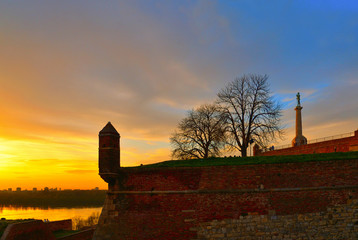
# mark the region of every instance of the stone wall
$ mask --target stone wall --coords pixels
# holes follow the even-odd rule
[[[290,155],[309,154],[322,153],[341,152],[358,151],[358,129],[354,136],[338,139],[309,144],[287,148],[260,153],[255,151],[254,155],[266,156],[279,155]]]
[[[132,240],[150,239],[163,240],[188,240],[197,238],[197,228],[200,224],[218,220],[232,219],[239,220],[243,216],[252,214],[265,215],[275,212],[276,217],[299,214],[309,214],[325,211],[327,208],[346,203],[348,199],[358,199],[358,160],[348,160],[255,165],[199,167],[159,168],[121,168],[115,185],[110,185],[98,225],[93,240],[117,240],[121,239]]]
[[[278,216],[273,214],[269,215],[255,215],[241,216],[237,219],[214,220],[206,223],[202,223],[197,226],[197,240],[229,240],[233,239],[238,240],[277,239],[343,239],[350,240],[358,239],[358,199],[354,200],[349,200],[347,204],[334,206],[329,208],[325,211],[313,213]]]

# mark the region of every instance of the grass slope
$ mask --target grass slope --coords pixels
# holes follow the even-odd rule
[[[133,168],[146,168],[169,167],[195,167],[210,166],[243,165],[265,164],[284,163],[290,163],[305,162],[320,161],[339,160],[358,159],[358,151],[354,152],[339,152],[333,153],[311,154],[294,155],[280,156],[266,156],[244,157],[245,158],[237,157],[211,158],[205,159],[176,160],[167,161],[135,167]]]
[[[56,239],[70,235],[75,234],[73,233],[77,233],[80,231],[78,230],[61,230],[53,232],[54,235]]]

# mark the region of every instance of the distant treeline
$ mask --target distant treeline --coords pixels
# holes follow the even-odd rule
[[[103,206],[106,194],[106,190],[67,190],[63,191],[32,191],[10,192],[5,191],[0,193],[0,208],[5,206],[22,207],[26,207],[51,208],[56,208],[93,207],[98,207]]]

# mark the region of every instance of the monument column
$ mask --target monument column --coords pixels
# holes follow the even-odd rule
[[[298,92],[296,96],[297,98],[297,106],[295,107],[296,115],[296,135],[294,139],[292,141],[292,146],[298,146],[307,144],[307,140],[302,134],[302,120],[301,111],[303,107],[301,106],[300,101],[300,95]]]
[[[302,122],[301,111],[303,107],[299,106],[296,106],[295,110],[296,112],[296,137],[298,136],[302,136]]]

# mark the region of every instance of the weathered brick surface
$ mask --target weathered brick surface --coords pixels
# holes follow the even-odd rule
[[[132,169],[128,168],[122,169],[117,184],[110,189],[93,239],[97,240],[142,239],[155,239],[159,240],[170,239],[186,240],[198,237],[195,230],[203,223],[215,220],[221,221],[227,219],[239,220],[246,215],[266,215],[274,213],[278,216],[283,216],[299,214],[311,214],[324,211],[328,208],[341,204],[345,204],[349,198],[358,199],[358,160],[332,161],[238,166],[217,166],[213,167],[181,168]],[[219,238],[224,233],[217,233]],[[235,191],[240,189],[245,191]]]
[[[275,164],[246,165],[236,166],[189,167],[171,168],[157,168],[153,169],[145,168],[135,168],[137,169],[126,168],[122,169],[120,173],[123,177],[121,189],[135,191],[172,190],[222,189],[249,189],[258,188],[259,185],[263,184],[265,188],[311,187],[324,186],[353,185],[358,183],[358,160],[342,160],[340,161],[329,161]]]
[[[345,239],[358,239],[358,199],[354,200],[350,200],[347,204],[329,208],[325,211],[305,214],[297,214],[281,216],[271,215],[250,215],[236,219],[214,220],[210,222],[198,224],[197,229],[198,232],[197,237],[198,240],[218,240],[243,239],[247,240],[266,239]]]

